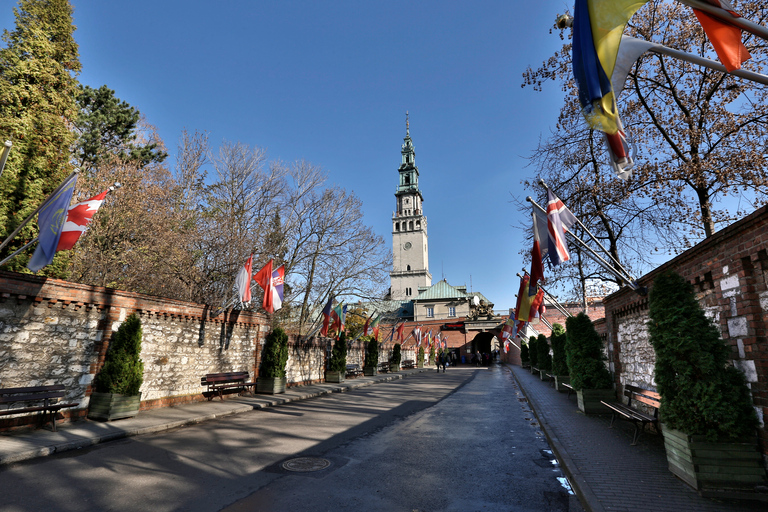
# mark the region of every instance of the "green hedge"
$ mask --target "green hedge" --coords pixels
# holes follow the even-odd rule
[[[139,394],[139,390],[143,380],[143,363],[139,358],[141,350],[142,332],[141,319],[134,313],[129,316],[112,336],[106,356],[104,365],[94,379],[93,387],[96,392],[121,394],[128,396],[135,396]]]
[[[581,312],[577,316],[569,317],[566,322],[566,356],[570,377],[570,383],[575,390],[590,389],[607,389],[612,388],[612,378],[604,363],[605,358],[603,350],[603,343],[591,320],[585,313]]]
[[[328,367],[329,371],[336,372],[346,372],[346,364],[347,350],[346,333],[342,332],[338,339],[334,342]]]
[[[567,335],[564,327],[558,323],[554,323],[552,326],[552,334],[550,339],[552,350],[552,371],[554,375],[561,376],[568,376],[569,374],[565,349]]]
[[[263,351],[261,369],[261,377],[268,378],[281,379],[286,377],[286,366],[288,358],[288,336],[282,328],[276,327],[266,337]]]
[[[543,334],[539,334],[536,342],[538,369],[546,371],[551,371],[551,364],[550,348],[546,336]]]

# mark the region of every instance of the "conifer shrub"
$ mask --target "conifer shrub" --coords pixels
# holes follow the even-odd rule
[[[423,347],[419,347],[417,359],[417,362],[423,365],[424,362],[425,352]]]
[[[328,367],[329,371],[334,372],[346,372],[346,364],[347,350],[346,333],[342,332],[338,339],[334,342]]]
[[[570,317],[566,320],[566,358],[570,376],[570,384],[577,390],[608,389],[612,387],[612,381],[610,373],[604,363],[605,358],[602,348],[603,344],[590,318],[582,312],[576,316]]]
[[[729,348],[720,337],[719,330],[705,314],[695,297],[692,285],[678,274],[670,270],[657,277],[649,297],[649,329],[650,340],[656,354],[655,379],[661,398],[660,415],[667,426],[690,435],[705,435],[708,441],[726,441],[754,435],[758,422],[744,375],[736,368],[728,365]]]
[[[401,362],[401,345],[400,343],[396,343],[393,348],[392,354],[390,360],[390,364],[399,366]]]
[[[529,349],[528,344],[524,341],[521,340],[521,360],[523,364],[528,364],[530,361]]]
[[[534,336],[530,336],[528,341],[529,349],[529,353],[530,363],[533,368],[538,368],[538,355],[537,338]]]
[[[544,334],[539,334],[536,344],[537,352],[538,352],[537,357],[538,364],[537,367],[541,370],[547,371],[551,371],[551,362],[550,349],[547,338]]]
[[[435,350],[434,346],[432,346],[430,347],[429,356],[429,360],[434,362],[435,360]]]
[[[552,351],[552,374],[559,376],[569,376],[569,371],[566,358],[565,346],[566,344],[566,332],[564,327],[558,323],[554,323],[552,326],[552,333],[550,340]]]
[[[367,345],[366,353],[365,358],[365,362],[364,366],[371,368],[377,368],[379,359],[378,341],[372,336],[370,336]]]
[[[280,379],[286,378],[286,366],[288,358],[288,336],[281,327],[276,327],[266,336],[263,352],[261,370],[260,376],[265,378]]]
[[[141,349],[142,333],[141,320],[137,314],[133,313],[122,323],[111,339],[105,358],[105,363],[94,379],[93,386],[95,391],[101,393],[110,393],[131,396],[138,396],[140,387],[143,381],[143,363],[139,358]]]

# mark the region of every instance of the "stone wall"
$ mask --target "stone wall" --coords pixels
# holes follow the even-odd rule
[[[752,392],[753,402],[761,424],[758,432],[764,454],[768,454],[768,431],[764,428],[768,409],[768,300],[768,207],[764,207],[719,232],[639,279],[639,284],[650,289],[656,276],[670,268],[676,271],[693,285],[698,300],[706,313],[720,330],[721,336],[731,348],[731,362],[744,372]],[[655,355],[648,339],[646,324],[648,320],[648,297],[625,288],[605,298],[609,357],[614,363],[614,373],[617,386],[632,384],[653,386]]]

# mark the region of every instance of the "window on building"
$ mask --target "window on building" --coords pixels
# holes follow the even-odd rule
[[[454,307],[449,307],[448,317],[455,317],[456,315],[456,308]]]
[[[411,271],[411,266],[409,265],[407,265],[407,271]]]
[[[395,229],[396,231],[400,231],[400,224],[399,222],[395,224]]]
[[[428,319],[429,318],[433,318],[434,316],[434,307],[427,307],[426,309]]]

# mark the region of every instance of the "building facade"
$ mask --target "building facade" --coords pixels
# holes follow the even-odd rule
[[[406,134],[401,150],[402,160],[398,170],[399,182],[395,195],[396,201],[396,209],[392,216],[393,268],[390,274],[391,281],[390,298],[395,301],[410,301],[418,295],[419,289],[431,286],[432,277],[429,271],[427,221],[422,208],[423,197],[418,185],[419,175],[418,168],[415,164],[415,149],[409,133],[409,122],[406,116]]]

